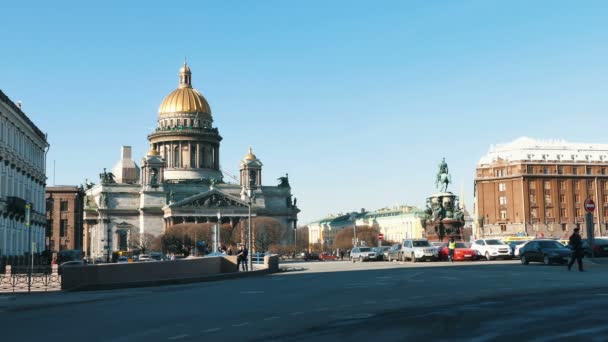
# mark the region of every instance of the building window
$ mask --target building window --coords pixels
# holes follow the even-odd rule
[[[532,174],[534,170],[532,165],[527,165],[527,172],[528,174]]]
[[[592,168],[588,166],[586,168],[586,173],[587,175],[591,175],[592,173]]]
[[[532,194],[530,194],[530,203],[532,204],[536,204],[536,195]]]
[[[601,173],[602,175],[606,175],[606,167],[602,167],[601,169]]]
[[[574,186],[575,190],[580,190],[580,182],[578,181],[574,181]]]
[[[532,190],[536,189],[535,183],[534,181],[530,181],[529,184],[529,189]]]
[[[549,170],[548,166],[543,166],[543,174],[549,174]]]
[[[575,207],[576,217],[582,217],[582,212],[581,208],[577,207],[576,209]]]
[[[532,208],[530,212],[531,216],[531,218],[532,218],[536,219],[538,216],[537,210],[536,208]]]
[[[68,202],[64,200],[61,200],[60,203],[60,211],[64,212],[67,211],[68,211]]]
[[[561,224],[562,231],[566,231],[567,229],[567,224],[563,223],[564,224]]]
[[[507,218],[507,210],[500,210],[500,217],[502,220],[506,220]]]
[[[604,186],[603,185],[604,190],[608,190],[608,181],[605,181],[603,182]]]
[[[577,167],[573,167],[572,170],[572,174],[577,175],[578,173],[578,169]]]
[[[544,189],[546,190],[551,189],[551,186],[550,181],[544,181]]]
[[[197,146],[193,144],[190,153],[190,167],[193,168],[197,168],[198,166],[196,163],[197,150]]]
[[[557,173],[561,175],[562,173],[563,175],[563,166],[559,165],[558,167],[557,165]]]
[[[66,237],[67,235],[67,219],[61,219],[60,222],[60,237]]]
[[[551,196],[547,194],[545,194],[544,197],[545,205],[551,205]]]
[[[559,181],[559,186],[560,190],[566,190],[566,186],[565,181]]]
[[[495,173],[497,177],[503,177],[504,175],[504,169],[497,169],[499,170],[495,170]]]
[[[503,225],[500,225],[501,232],[506,232],[507,230],[507,229],[506,225],[502,224]]]
[[[604,197],[604,204],[608,203],[608,194],[605,194]]]
[[[173,167],[177,168],[180,167],[181,167],[180,162],[180,151],[179,146],[177,146],[174,148],[173,159]]]
[[[560,194],[559,197],[560,203],[565,203],[566,201],[566,196],[564,194]]]
[[[498,185],[499,191],[506,191],[506,184],[504,183],[499,183]]]
[[[565,208],[560,208],[560,217],[565,218],[567,217],[567,212]]]
[[[580,203],[581,196],[577,194],[576,196],[575,194],[575,203]]]
[[[505,205],[507,204],[507,200],[506,196],[500,196],[499,199],[499,204],[501,205]]]
[[[552,218],[553,214],[552,216],[552,210],[550,209],[545,209],[545,218]]]

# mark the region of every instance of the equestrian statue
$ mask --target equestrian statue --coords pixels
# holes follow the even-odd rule
[[[439,191],[446,192],[447,192],[447,188],[448,186],[451,182],[451,178],[449,174],[447,162],[446,164],[445,159],[444,157],[439,165],[439,171],[437,175],[436,182],[436,187],[441,190]]]

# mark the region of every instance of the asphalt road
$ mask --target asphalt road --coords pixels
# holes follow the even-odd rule
[[[331,341],[377,339],[393,341],[423,339],[431,341],[574,341],[604,341],[608,335],[608,327],[605,323],[608,301],[608,268],[601,266],[589,266],[587,272],[567,271],[565,266],[521,265],[517,262],[494,262],[469,263],[375,263],[323,262],[293,263],[292,271],[269,276],[188,285],[95,292],[0,296],[0,335],[3,341],[75,340],[80,341],[192,341],[209,340],[270,341]]]

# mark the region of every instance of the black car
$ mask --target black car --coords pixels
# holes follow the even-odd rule
[[[608,239],[600,238],[594,239],[593,252],[593,257],[608,257]],[[590,247],[587,239],[582,239],[582,244],[584,251],[586,257],[591,257],[592,255],[591,251],[591,247]]]
[[[532,240],[520,249],[519,253],[520,259],[522,264],[526,265],[530,262],[542,262],[547,265],[549,265],[555,262],[560,263],[565,263],[572,254],[572,251],[557,241],[553,240]]]

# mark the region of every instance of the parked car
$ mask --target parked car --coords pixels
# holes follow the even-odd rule
[[[488,260],[492,260],[498,258],[507,259],[511,259],[510,247],[500,240],[496,239],[479,239],[472,244],[471,248],[477,251],[480,255],[484,257]]]
[[[361,262],[365,261],[374,260],[376,257],[376,252],[373,251],[372,248],[368,247],[355,247],[351,250],[350,259],[353,262],[357,261],[357,260]]]
[[[153,261],[153,260],[150,255],[144,254],[140,254],[138,258],[138,261],[141,262],[146,262]]]
[[[400,258],[402,244],[394,244],[385,252],[387,261],[399,260]]]
[[[324,252],[320,254],[319,255],[319,260],[321,261],[334,260],[334,261],[338,258],[337,256],[332,254],[328,252]]]
[[[376,261],[381,261],[388,260],[387,257],[387,252],[390,248],[390,246],[384,246],[380,247],[375,247],[374,246],[373,251],[376,252]]]
[[[593,257],[608,257],[608,239],[604,238],[595,238],[593,246]],[[588,243],[588,239],[583,239],[582,242],[586,257],[592,257],[591,249],[592,250]]]
[[[439,260],[438,249],[430,244],[428,240],[424,239],[405,239],[402,245],[400,257],[401,260],[404,261],[408,259],[413,262],[416,262],[422,260],[428,260],[435,261]]]
[[[455,242],[456,246],[454,253],[454,261],[475,260],[479,260],[480,256],[477,251],[470,248],[469,245],[463,242]],[[449,252],[448,243],[443,243],[439,252],[439,260],[448,260],[448,256]]]
[[[555,240],[540,239],[530,241],[520,248],[520,259],[522,264],[526,265],[530,262],[536,261],[537,262],[542,262],[547,265],[549,265],[555,262],[560,263],[565,263],[568,258],[572,255],[572,251],[568,248],[564,246],[559,242]]]
[[[296,255],[296,259],[305,260],[303,261],[316,260],[321,260],[319,259],[319,255],[320,254],[316,253],[303,252]]]
[[[119,258],[118,256],[117,263],[128,263],[128,257],[124,256],[120,256]]]
[[[510,254],[512,258],[518,258],[519,256],[519,249],[529,241],[524,240],[521,240],[517,241],[512,241],[507,243],[509,246],[510,250]]]

